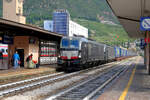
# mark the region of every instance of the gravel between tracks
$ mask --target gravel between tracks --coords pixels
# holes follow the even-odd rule
[[[76,76],[78,77],[73,77],[69,79],[58,82],[53,84],[42,87],[38,89],[32,90],[34,91],[25,92],[25,93],[10,97],[3,99],[4,100],[39,100],[41,99],[36,97],[39,97],[41,94],[41,96],[53,91],[60,88],[68,85],[73,83],[74,82],[75,82],[85,77],[83,76]]]

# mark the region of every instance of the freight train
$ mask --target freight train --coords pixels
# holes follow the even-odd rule
[[[60,50],[58,58],[58,66],[66,71],[66,70],[69,71],[85,69],[85,68],[98,65],[104,63],[105,63],[116,60],[120,58],[130,57],[132,56],[136,56],[136,53],[130,50],[124,49],[119,47],[115,47],[109,46],[105,44],[99,43],[95,41],[91,40],[81,37],[63,37],[60,44]]]

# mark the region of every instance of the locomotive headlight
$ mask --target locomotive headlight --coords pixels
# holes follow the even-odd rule
[[[79,55],[79,58],[81,58],[81,55]]]
[[[81,54],[80,52],[78,57],[81,58]]]

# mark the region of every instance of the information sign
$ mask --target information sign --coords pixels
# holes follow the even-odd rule
[[[3,34],[2,43],[5,44],[13,44],[13,37],[12,36],[4,35]]]
[[[150,17],[141,17],[140,22],[140,30],[143,31],[150,31]]]

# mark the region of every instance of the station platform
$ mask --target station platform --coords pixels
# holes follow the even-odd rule
[[[10,81],[11,83],[11,81],[15,81],[22,80],[28,78],[26,79],[38,76],[47,74],[54,73],[56,72],[56,68],[55,65],[47,65],[45,66],[40,66],[39,68],[31,69],[20,68],[14,69],[13,68],[6,70],[0,70],[0,84],[2,84],[6,83]]]
[[[150,75],[147,74],[146,67],[144,65],[144,61],[142,57],[137,57],[137,59],[138,60],[134,61],[134,65],[131,65],[127,71],[117,79],[112,82],[113,83],[109,85],[109,86],[105,88],[104,92],[96,99],[99,100],[150,100]]]

